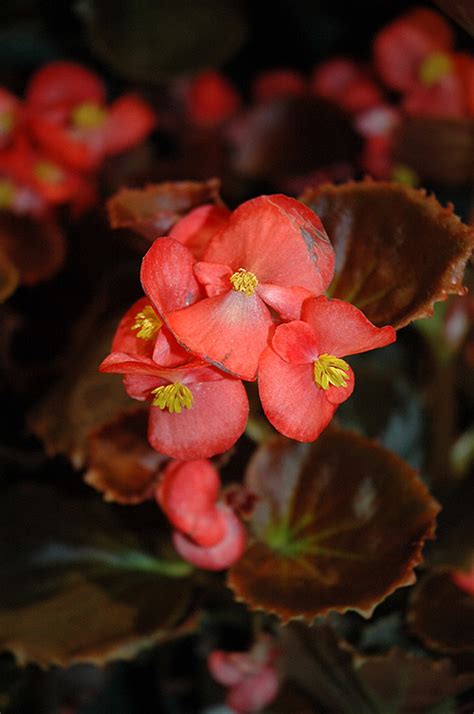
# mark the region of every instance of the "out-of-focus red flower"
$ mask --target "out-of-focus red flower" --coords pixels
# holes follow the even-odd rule
[[[373,107],[358,114],[355,118],[354,123],[355,127],[360,134],[366,138],[384,136],[390,136],[400,121],[401,115],[399,110],[393,106],[385,103]]]
[[[420,84],[407,94],[402,105],[405,112],[412,116],[449,117],[453,118],[474,115],[474,58],[463,53],[448,55],[441,55],[431,58],[433,67],[432,72],[427,64],[423,80]]]
[[[268,419],[274,427],[284,435],[299,441],[314,441],[330,422],[338,406],[350,396],[354,387],[354,376],[350,365],[341,358],[388,345],[396,339],[396,332],[391,326],[376,328],[354,305],[341,301],[318,297],[309,299],[304,303],[300,320],[287,323],[276,328],[269,347],[262,354],[259,364],[259,390],[262,406]]]
[[[315,68],[311,82],[312,91],[318,95],[332,101],[350,113],[359,112],[381,104],[383,100],[382,94],[379,88],[367,72],[354,61],[346,58],[341,57],[326,61]]]
[[[456,570],[451,572],[451,578],[455,585],[462,590],[468,594],[474,597],[474,567],[471,570],[467,572],[460,570]]]
[[[14,95],[4,88],[0,86],[0,150],[7,148],[13,141],[17,131],[20,128],[22,117],[21,103]]]
[[[156,490],[156,498],[168,518],[174,527],[200,545],[207,548],[218,544],[223,538],[227,530],[223,515],[216,506],[221,484],[219,474],[209,461],[205,460],[181,462],[174,461],[169,464],[162,475]]]
[[[293,70],[282,68],[263,72],[258,75],[253,82],[252,91],[254,99],[259,102],[263,102],[270,101],[284,97],[301,95],[306,89],[306,82],[304,77],[299,73]]]
[[[27,214],[39,217],[49,206],[69,204],[79,213],[93,204],[96,199],[95,182],[79,174],[51,159],[47,155],[31,146],[23,135],[20,135],[9,148],[0,153],[0,180],[1,206],[18,214]]]
[[[275,646],[273,638],[266,634],[262,634],[249,652],[229,652],[221,650],[215,650],[208,656],[208,667],[211,674],[216,681],[229,689],[226,699],[226,705],[236,713],[249,714],[259,711],[271,703],[277,694],[279,686],[279,675],[275,664],[280,652]]]
[[[183,244],[192,252],[196,259],[201,259],[212,237],[227,224],[231,213],[226,207],[212,204],[196,207],[175,224],[169,234],[169,237],[173,238]]]
[[[132,398],[151,402],[149,418],[148,438],[152,446],[160,453],[180,460],[194,460],[203,459],[228,450],[244,432],[248,416],[248,402],[245,390],[241,382],[197,360],[175,367],[163,367],[151,359],[143,356],[117,352],[113,352],[102,363],[100,368],[103,372],[124,374],[126,390]]]
[[[207,70],[195,76],[191,81],[185,95],[186,111],[189,121],[198,126],[210,128],[218,126],[232,117],[240,109],[241,100],[236,90],[226,77],[220,73],[213,70]]]
[[[31,79],[26,96],[26,111],[31,132],[50,157],[75,169],[87,171],[96,169],[105,157],[127,150],[144,139],[155,127],[156,117],[150,107],[139,97],[132,94],[124,95],[107,106],[105,88],[100,78],[84,67],[71,62],[54,62],[39,70]]]
[[[258,197],[243,204],[233,212],[227,225],[211,239],[202,261],[196,262],[186,248],[170,238],[158,239],[145,256],[142,268],[142,285],[157,311],[182,345],[206,361],[244,379],[255,380],[259,356],[266,346],[269,330],[273,323],[271,309],[285,319],[297,319],[303,302],[308,296],[321,294],[328,286],[334,270],[334,251],[319,219],[314,212],[296,200],[280,195]],[[184,309],[169,309],[176,290],[182,296]],[[199,299],[203,289],[207,297]]]
[[[389,178],[391,176],[393,165],[392,140],[390,136],[372,136],[367,139],[364,145],[360,158],[360,162],[362,169],[374,178],[381,180]]]
[[[449,52],[453,46],[453,33],[450,27],[440,14],[427,8],[420,7],[412,10],[395,20],[380,31],[374,41],[374,60],[378,72],[389,88],[402,92],[407,92],[416,88],[420,83],[420,75],[423,63],[439,53]]]
[[[178,552],[184,559],[198,567],[208,570],[215,571],[226,569],[239,560],[245,550],[246,540],[246,530],[233,511],[226,505],[220,503],[215,505],[226,531],[223,537],[215,546],[205,547],[198,544],[179,531],[173,532],[173,544]]]

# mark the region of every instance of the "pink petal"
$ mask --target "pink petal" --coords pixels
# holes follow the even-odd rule
[[[167,237],[158,239],[154,242],[144,257],[142,265],[141,278],[144,291],[149,297],[152,303],[160,315],[183,308],[195,302],[201,295],[201,289],[194,275],[193,269],[194,261],[192,253],[184,246],[172,239]]]
[[[267,343],[268,333],[272,323],[269,311],[257,295],[249,296],[237,291],[231,290],[227,293],[201,300],[188,308],[168,315],[167,322],[179,341],[188,349],[206,361],[234,375],[247,380],[255,380],[259,357]]]
[[[257,294],[261,297],[264,302],[280,314],[281,318],[285,320],[299,320],[301,315],[302,303],[308,298],[312,296],[311,292],[304,288],[296,287],[284,287],[268,284],[259,284],[256,290]]]
[[[198,260],[201,258],[205,251],[211,238],[226,225],[230,216],[230,211],[223,206],[211,204],[197,207],[177,222],[170,232],[169,236],[187,246]]]
[[[313,328],[321,353],[325,353],[340,357],[347,355],[356,354],[388,345],[396,340],[396,331],[390,326],[379,328],[374,326],[357,307],[338,299],[330,300],[323,296],[307,300],[303,305],[301,319],[306,322]]]
[[[282,360],[293,365],[311,364],[317,359],[319,352],[313,329],[307,323],[300,321],[294,321],[289,323],[278,326],[276,329],[272,339],[272,345],[273,349]]]
[[[308,364],[292,365],[282,360],[271,348],[267,348],[262,354],[259,365],[258,384],[261,403],[268,420],[283,435],[298,441],[307,442],[315,440],[330,422],[337,407],[330,403],[326,397],[324,390],[318,388],[314,381],[312,365]]]
[[[232,270],[226,265],[200,261],[194,264],[194,273],[199,282],[204,286],[206,293],[208,297],[213,297],[224,292],[228,292],[231,287],[230,278],[232,274]]]
[[[226,378],[216,381],[190,385],[193,397],[193,405],[191,409],[183,409],[180,414],[163,411],[156,407],[150,407],[149,428],[148,434],[150,443],[159,452],[171,457],[182,460],[194,460],[208,458],[231,448],[244,431],[248,416],[248,402],[245,390],[241,382],[230,378]]]

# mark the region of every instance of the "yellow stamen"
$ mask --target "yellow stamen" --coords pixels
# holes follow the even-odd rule
[[[100,127],[105,122],[107,115],[107,111],[99,105],[93,102],[85,102],[76,106],[71,113],[71,121],[74,126],[80,129],[94,129]]]
[[[151,306],[146,306],[143,310],[137,313],[135,317],[135,322],[131,329],[137,332],[137,337],[146,340],[150,340],[154,338],[162,326],[162,322]]]
[[[330,385],[337,387],[347,387],[347,380],[349,377],[349,365],[343,360],[332,355],[326,354],[322,354],[313,364],[313,368],[314,380],[317,386],[322,389],[327,390]]]
[[[440,52],[433,52],[424,59],[419,69],[419,78],[422,83],[430,87],[453,71],[453,63],[451,59],[447,54]]]
[[[166,409],[171,413],[181,413],[183,407],[187,409],[191,409],[193,404],[193,396],[191,390],[186,386],[178,382],[176,383],[158,387],[152,391],[154,398],[151,404],[163,410]]]
[[[0,180],[0,209],[7,209],[11,207],[13,203],[15,196],[15,187],[13,183],[7,179],[2,179],[4,180]]]
[[[247,296],[251,296],[253,295],[258,284],[258,280],[254,273],[248,271],[243,268],[239,268],[239,270],[233,273],[230,278],[233,288],[233,290],[243,292]]]
[[[15,119],[13,111],[5,111],[0,114],[0,135],[6,135],[10,133],[13,128],[15,123]]]
[[[403,164],[397,164],[393,166],[391,176],[391,180],[400,184],[409,186],[414,187],[418,186],[419,182],[419,178],[415,171],[408,166]]]
[[[53,184],[61,182],[64,176],[64,174],[60,167],[53,163],[48,161],[41,161],[36,164],[34,171],[36,175],[39,180],[44,182]]]

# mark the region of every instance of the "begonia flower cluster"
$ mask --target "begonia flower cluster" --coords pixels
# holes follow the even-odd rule
[[[329,424],[339,404],[349,397],[354,387],[354,375],[344,357],[387,345],[396,339],[392,326],[376,327],[352,304],[324,297],[334,273],[335,253],[318,215],[297,200],[278,194],[251,199],[231,213],[219,207],[197,208],[177,224],[169,236],[156,239],[143,259],[141,275],[145,296],[129,309],[117,329],[110,355],[102,362],[101,371],[123,374],[125,387],[130,397],[150,403],[148,437],[155,450],[179,460],[190,461],[209,458],[230,449],[246,429],[249,407],[244,382],[257,380],[263,410],[271,424],[284,435],[300,441],[313,441]]]
[[[129,149],[146,138],[155,126],[156,118],[150,107],[139,97],[133,94],[125,94],[108,105],[104,83],[96,74],[74,62],[58,61],[45,66],[33,75],[27,87],[23,101],[4,88],[0,88],[0,210],[8,210],[16,214],[40,217],[53,206],[68,205],[76,215],[93,204],[96,198],[96,172],[106,158]]]

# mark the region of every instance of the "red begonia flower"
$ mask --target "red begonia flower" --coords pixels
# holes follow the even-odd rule
[[[34,215],[40,214],[48,205],[71,204],[79,209],[85,209],[94,203],[96,196],[94,183],[77,173],[51,159],[45,154],[34,149],[28,142],[25,136],[19,135],[15,140],[12,146],[0,154],[0,174],[12,182],[13,189],[10,195],[10,205],[4,206],[17,212],[30,213]],[[22,204],[21,197],[25,195],[25,190],[29,193],[30,199]]]
[[[405,97],[402,105],[405,112],[410,115],[415,116],[448,117],[456,118],[465,116],[474,115],[474,58],[460,53],[449,55],[438,55],[438,64],[434,68],[432,75],[427,72],[425,79]]]
[[[171,333],[163,324],[161,320],[151,305],[148,297],[143,297],[133,304],[125,314],[118,325],[112,344],[112,352],[119,352],[148,357],[161,366],[178,366],[190,361],[190,355],[176,341]]]
[[[201,262],[193,264],[191,253],[173,239],[161,239],[155,242],[144,258],[142,270],[142,283],[145,291],[163,319],[183,346],[203,359],[236,376],[250,380],[255,379],[260,354],[266,346],[269,330],[273,323],[270,307],[285,319],[299,318],[302,303],[308,296],[321,294],[328,286],[334,270],[334,252],[320,221],[314,212],[296,200],[280,195],[259,197],[243,204],[233,212],[226,227],[212,238]],[[184,309],[174,309],[166,304],[177,290],[180,294]],[[197,301],[198,284],[204,287],[208,297]]]
[[[230,688],[225,701],[227,707],[237,714],[255,714],[270,704],[275,698],[278,693],[279,687],[279,678],[277,670],[271,665],[267,665],[261,669],[258,673],[250,676],[238,684]]]
[[[231,213],[226,207],[212,204],[196,207],[175,224],[168,236],[187,246],[197,260],[201,259],[212,237],[227,224]]]
[[[207,548],[218,544],[225,536],[227,529],[225,521],[221,512],[216,506],[221,484],[219,474],[209,461],[205,460],[182,462],[171,462],[163,472],[156,490],[156,498],[172,525],[199,545]]]
[[[0,86],[0,150],[5,149],[12,141],[20,124],[21,118],[21,103],[12,93]]]
[[[132,398],[151,401],[149,420],[148,438],[152,446],[160,453],[181,460],[195,460],[207,458],[227,450],[234,444],[244,431],[248,416],[248,402],[245,390],[241,382],[197,360],[177,367],[165,367],[144,356],[114,352],[103,361],[100,367],[101,372],[125,374],[125,388]]]
[[[373,136],[368,138],[365,143],[360,158],[360,163],[363,170],[373,177],[380,180],[387,179],[391,176],[394,164],[393,155],[393,142],[391,136]]]
[[[471,571],[467,572],[460,570],[456,570],[451,572],[451,578],[454,583],[457,587],[465,592],[470,595],[474,597],[474,568],[472,568]]]
[[[411,91],[420,84],[420,72],[423,63],[430,55],[434,56],[438,53],[450,51],[453,45],[453,33],[449,25],[440,14],[427,8],[415,8],[392,22],[381,30],[376,37],[374,43],[374,57],[377,70],[384,81],[390,88],[402,92]]]
[[[225,76],[213,70],[208,70],[197,75],[191,82],[186,97],[186,110],[189,120],[198,126],[210,128],[218,126],[233,116],[240,107],[240,98],[236,90]]]
[[[205,547],[197,544],[185,535],[178,531],[173,532],[173,544],[178,552],[184,559],[200,568],[215,571],[226,569],[239,560],[245,550],[246,540],[246,530],[232,510],[224,504],[217,504],[216,508],[219,512],[225,527],[224,537],[215,545],[210,547]]]
[[[365,110],[380,104],[383,100],[380,90],[365,70],[358,65],[355,61],[341,57],[332,59],[322,63],[314,71],[311,83],[312,92],[334,102],[347,111],[353,113]]]
[[[276,69],[260,73],[254,80],[252,90],[255,100],[259,102],[265,102],[270,101],[284,97],[301,95],[306,89],[306,82],[303,76],[299,73],[290,69]]]
[[[104,85],[96,75],[80,65],[69,62],[55,62],[39,70],[32,79],[27,90],[26,103],[30,127],[35,138],[51,157],[79,170],[95,170],[106,156],[121,152],[142,141],[152,130],[157,119],[148,105],[138,97],[131,95],[123,96],[107,107],[105,103],[106,95]]]
[[[276,429],[286,436],[301,441],[314,441],[330,422],[338,405],[350,396],[354,387],[354,376],[352,370],[342,357],[363,352],[390,344],[397,338],[393,327],[376,328],[355,306],[340,300],[329,300],[324,296],[307,300],[303,306],[301,320],[288,323],[276,328],[270,346],[266,348],[260,359],[258,376],[260,398],[266,416]]]

